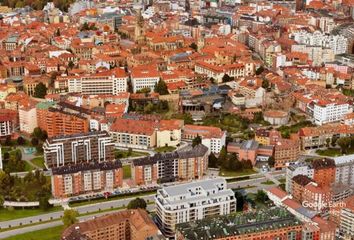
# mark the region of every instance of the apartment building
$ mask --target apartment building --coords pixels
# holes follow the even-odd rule
[[[259,106],[263,105],[263,104],[265,100],[265,95],[266,91],[262,86],[262,80],[258,78],[245,78],[236,84],[236,88],[239,93],[245,98],[245,104],[246,108],[250,108]]]
[[[216,65],[212,64],[202,61],[198,61],[195,65],[195,72],[199,74],[204,74],[208,76],[208,78],[212,78],[218,83],[222,83],[222,79],[226,73],[229,77],[238,78],[244,77],[246,76],[246,72],[245,65],[240,63],[229,64],[223,65]]]
[[[343,238],[344,239],[353,239],[354,237],[354,196],[351,196],[343,201],[343,206],[340,211],[340,227],[339,225],[340,234]]]
[[[302,222],[289,212],[282,208],[273,208],[271,209],[266,209],[253,212],[245,212],[235,215],[220,216],[203,220],[196,222],[182,223],[177,225],[176,229],[177,231],[176,238],[177,240],[200,239],[234,240],[274,239],[291,239],[295,240],[302,239]]]
[[[226,137],[227,133],[226,131],[222,131],[222,129],[216,127],[204,126],[189,125],[185,125],[183,129],[182,138],[183,139],[188,140],[192,140],[198,136],[202,138],[202,144],[208,147],[209,151],[215,153],[219,153],[222,148],[226,145]]]
[[[181,131],[183,124],[183,120],[155,120],[157,121],[150,120],[128,119],[121,118],[123,119],[118,119],[111,125],[110,130],[110,134],[114,140],[115,144],[121,147],[129,147],[133,148],[146,149],[154,147],[172,146],[176,146],[180,143],[181,139]]]
[[[314,174],[314,169],[313,169],[311,164],[306,162],[301,162],[294,164],[287,167],[286,172],[286,192],[291,193],[293,192],[293,179],[295,176],[302,175],[312,179]]]
[[[38,127],[37,118],[37,111],[36,106],[37,102],[35,101],[30,100],[26,101],[22,101],[19,105],[19,119],[20,131],[26,134],[32,134],[35,128]]]
[[[313,179],[320,187],[330,187],[334,182],[335,184],[335,176],[336,170],[335,161],[332,159],[326,158],[322,158],[324,159],[317,159],[312,161],[312,166],[314,170]]]
[[[47,139],[43,145],[44,153],[45,164],[47,168],[59,167],[69,165],[74,165],[82,163],[113,161],[114,159],[114,144],[112,140],[107,132],[92,132],[88,133],[84,133],[71,135],[60,136]]]
[[[329,206],[329,202],[330,203],[332,199],[332,195],[329,187],[327,186],[322,187],[318,186],[318,184],[314,182],[309,182],[305,187],[304,185],[302,196],[302,202],[301,202],[304,206],[309,208],[315,211],[323,211],[328,210]]]
[[[342,156],[333,158],[336,166],[335,181],[335,183],[348,185],[349,186],[354,187],[354,153],[350,155]]]
[[[250,160],[254,166],[255,165],[257,161],[262,161],[267,162],[268,158],[273,156],[273,146],[270,145],[264,146],[259,145],[259,143],[253,140],[248,140],[240,143],[230,142],[227,147],[227,152],[232,153],[236,153],[237,156],[239,160]]]
[[[159,81],[160,79],[160,75],[156,67],[153,66],[149,67],[136,67],[131,70],[131,74],[130,76],[134,94],[135,93],[140,90],[147,88],[149,88],[153,90],[155,86]]]
[[[232,190],[227,188],[226,180],[221,178],[216,178],[214,179],[205,180],[165,187],[158,190],[155,199],[157,216],[156,220],[159,228],[166,237],[174,237],[176,229],[176,224],[184,223],[203,219],[214,216],[230,214],[236,210],[236,199]]]
[[[275,168],[282,168],[286,167],[289,163],[292,163],[297,161],[300,153],[300,145],[299,141],[287,139],[283,139],[278,140],[274,145],[274,154]]]
[[[52,168],[52,174],[51,178],[52,194],[55,198],[67,198],[67,197],[95,192],[108,191],[112,191],[117,188],[122,186],[123,176],[122,164],[119,159],[114,161],[100,162],[85,162],[83,163],[57,167]]]
[[[0,118],[0,138],[5,138],[12,135],[14,132],[14,125],[13,118],[11,116],[3,115],[1,113]]]
[[[338,122],[342,120],[343,120],[344,116],[350,111],[348,102],[343,102],[335,101],[335,102],[328,100],[321,100],[317,102],[316,102],[312,105],[311,103],[309,106],[311,109],[313,105],[313,117],[317,125],[321,125],[329,123]]]
[[[71,93],[80,93],[86,95],[117,95],[123,92],[127,92],[128,88],[128,76],[123,69],[115,68],[115,69],[108,71],[101,72],[87,76],[83,76],[71,77],[67,79],[68,85],[68,91]]]
[[[315,127],[307,127],[300,129],[299,134],[301,145],[301,149],[305,150],[314,148],[318,148],[326,146],[326,140],[329,139],[331,140],[334,137],[342,137],[349,136],[354,133],[354,126],[351,126],[339,124],[326,124],[326,125]]]
[[[61,236],[61,240],[75,240],[79,239],[86,240],[88,239],[93,240],[128,240],[159,239],[154,237],[156,237],[160,234],[158,229],[146,211],[142,209],[136,209],[132,210],[125,210],[112,213],[89,220],[77,223],[65,229]]]
[[[61,102],[56,104],[52,102],[42,102],[36,105],[37,111],[37,124],[41,129],[46,131],[49,137],[74,134],[81,133],[87,133],[89,130],[89,120],[91,112],[87,109],[75,106],[67,103]]]
[[[146,185],[159,183],[200,179],[207,174],[208,162],[208,148],[201,144],[189,149],[168,153],[156,154],[152,156],[134,159],[132,163],[132,179],[136,185]]]
[[[331,35],[325,34],[320,31],[316,31],[312,33],[305,31],[301,31],[293,33],[295,41],[301,44],[305,44],[309,46],[320,46],[324,48],[328,48],[332,50],[335,55],[346,53],[348,48],[348,39],[345,37],[341,35]]]

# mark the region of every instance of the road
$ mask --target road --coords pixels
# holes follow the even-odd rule
[[[20,226],[34,223],[38,223],[42,221],[47,221],[55,219],[58,219],[62,217],[64,211],[56,211],[58,212],[53,212],[30,217],[1,222],[0,223],[0,227],[1,229]],[[100,203],[85,205],[84,206],[74,207],[80,214],[86,214],[92,212],[96,212],[100,210],[106,210],[111,208],[115,208],[127,206],[130,201],[136,197],[123,199],[108,201]],[[142,196],[145,200],[150,202],[154,201],[154,194],[150,195]]]
[[[58,221],[54,221],[37,225],[31,226],[26,227],[3,232],[0,233],[0,239],[6,238],[17,235],[25,233],[54,227],[58,226],[63,225],[62,221],[60,220],[56,220]],[[84,216],[78,218],[79,221],[86,221],[92,219],[93,217],[97,217],[105,215],[111,213],[119,211],[122,211],[123,209],[121,210],[115,210],[109,211],[102,213],[98,213],[90,215]],[[148,205],[146,210],[153,211],[154,207],[154,205]]]

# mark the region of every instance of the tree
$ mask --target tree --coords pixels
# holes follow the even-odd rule
[[[5,200],[3,195],[0,195],[0,208],[2,208],[4,204],[4,202]]]
[[[275,163],[275,161],[274,156],[273,158],[272,156],[268,158],[268,164],[270,167],[274,167]]]
[[[33,132],[32,135],[34,137],[38,139],[41,139],[43,135],[42,129],[38,127],[36,127]]]
[[[326,140],[326,147],[329,148],[331,140],[332,139],[328,138]]]
[[[58,28],[56,32],[56,36],[61,36],[60,29]]]
[[[22,154],[20,150],[16,150],[15,155],[16,162],[17,161],[21,161],[22,159]]]
[[[260,75],[264,70],[264,67],[262,66],[260,66],[256,71],[256,75]]]
[[[160,94],[161,95],[165,95],[169,94],[166,83],[162,80],[158,80],[160,81],[155,85],[154,91]]]
[[[202,143],[202,139],[198,134],[192,141],[192,147],[194,147]]]
[[[337,143],[338,137],[337,136],[333,136],[331,142],[332,147],[335,147]]]
[[[25,139],[22,137],[20,135],[17,139],[18,146],[19,145],[21,145],[25,144]]]
[[[339,138],[337,141],[337,144],[340,146],[341,150],[341,151],[344,155],[345,152],[346,154],[350,145],[351,141],[350,137],[341,137],[343,138]]]
[[[135,92],[137,93],[143,93],[147,94],[151,92],[151,89],[148,87],[146,87],[141,89],[137,91]]]
[[[39,207],[43,210],[47,210],[52,206],[49,203],[49,195],[46,195],[39,198]]]
[[[34,97],[39,98],[44,98],[47,93],[47,87],[41,82],[38,84],[37,84],[34,90]]]
[[[244,196],[238,191],[236,191],[235,194],[235,198],[237,199],[236,208],[237,211],[242,211],[244,206]]]
[[[31,139],[31,144],[34,146],[38,146],[39,142],[37,138],[36,139],[35,137]]]
[[[3,156],[4,160],[9,160],[10,156],[9,152],[4,152],[4,155]]]
[[[68,209],[64,211],[64,214],[62,220],[65,228],[66,228],[79,221],[78,220],[77,218],[78,216],[79,215],[77,211],[73,209]]]
[[[218,160],[217,158],[213,152],[211,152],[208,158],[208,166],[211,168],[216,168],[218,167],[217,162],[218,164]]]
[[[228,159],[228,169],[234,171],[241,171],[242,169],[242,165],[240,161],[238,159],[236,154],[234,153],[230,154],[230,155]]]
[[[11,146],[12,144],[11,140],[11,136],[6,136],[5,143],[6,146]]]
[[[224,145],[220,151],[218,159],[218,165],[224,167],[222,168],[227,168],[228,166],[227,152],[225,147]]]
[[[198,47],[196,43],[193,42],[189,47],[193,49],[194,51],[198,51]]]
[[[267,201],[267,194],[262,190],[258,190],[256,194],[256,200],[260,202],[264,202]]]
[[[224,74],[223,78],[222,76],[222,81],[223,83],[232,81],[234,79],[227,74]]]
[[[145,200],[141,198],[137,198],[135,199],[130,201],[127,207],[127,209],[136,209],[140,208],[145,210],[147,205]]]
[[[266,79],[265,78],[262,82],[262,88],[267,89],[269,88],[269,81]]]

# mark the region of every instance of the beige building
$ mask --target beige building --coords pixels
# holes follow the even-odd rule
[[[30,100],[26,101],[22,101],[19,106],[19,119],[20,131],[26,134],[32,134],[34,129],[38,127],[37,120],[37,113],[36,106],[37,102],[33,100]]]

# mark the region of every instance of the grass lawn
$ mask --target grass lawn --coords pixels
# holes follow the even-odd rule
[[[268,185],[272,185],[276,183],[272,182],[274,181],[268,180],[264,182],[261,182],[261,184]]]
[[[115,149],[115,158],[118,159],[122,158],[137,157],[150,155],[148,153],[144,152],[138,152],[130,151],[130,152],[125,150]]]
[[[344,155],[342,154],[340,149],[334,148],[327,148],[329,149],[320,150],[322,149],[317,150],[316,153],[322,156],[328,156],[333,157],[340,156]],[[352,147],[347,150],[347,154],[354,154],[354,147]]]
[[[14,236],[4,239],[5,240],[59,240],[62,232],[64,230],[64,226],[58,226],[56,227],[51,228],[35,231],[31,232]]]
[[[241,171],[232,171],[221,169],[219,173],[219,176],[228,177],[235,177],[249,175],[257,173],[256,171],[252,169],[248,169]]]
[[[38,208],[30,209],[19,209],[9,210],[5,208],[1,208],[0,211],[0,221],[6,221],[15,219],[28,217],[37,215],[44,214],[51,212],[63,210],[62,209],[61,207],[53,207],[46,211],[43,210]]]
[[[165,152],[171,152],[175,150],[176,148],[172,146],[167,146],[163,147],[155,148],[155,151],[160,153]]]
[[[26,172],[34,170],[34,167],[27,162],[25,160],[25,170],[23,171],[28,171]]]
[[[123,168],[123,177],[124,179],[131,178],[131,165],[125,165],[121,168]]]
[[[44,163],[44,158],[42,157],[35,157],[37,158],[33,158],[31,161],[32,163],[39,167],[44,169],[45,168]]]
[[[286,178],[282,178],[278,180],[280,183],[286,183]]]

